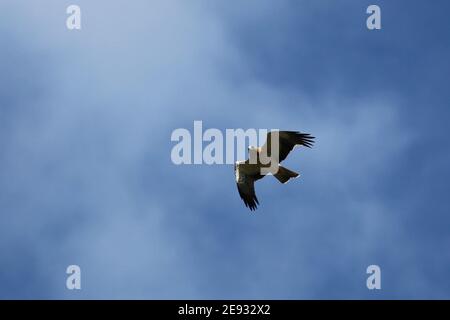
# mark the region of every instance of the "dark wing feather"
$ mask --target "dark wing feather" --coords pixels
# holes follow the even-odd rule
[[[286,159],[286,158],[296,145],[301,145],[310,148],[313,146],[315,137],[311,136],[310,134],[293,131],[279,131],[279,162],[281,162]],[[271,143],[272,135],[271,137],[272,132],[267,133],[267,139],[265,144],[263,146],[261,151],[265,154],[270,157],[271,155]]]
[[[239,194],[243,201],[247,208],[248,207],[252,211],[257,209],[257,205],[259,205],[259,203],[254,190],[254,183],[252,180],[251,184],[239,184],[238,182],[237,186]]]
[[[255,179],[253,179],[253,177],[246,175],[241,172],[239,174],[239,178],[236,183],[239,194],[243,201],[246,207],[248,207],[251,211],[256,210],[257,206],[259,204],[258,200],[256,196],[254,185]],[[235,168],[235,170],[239,170],[239,168]]]

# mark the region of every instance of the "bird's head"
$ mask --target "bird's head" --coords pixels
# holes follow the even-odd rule
[[[249,153],[251,151],[257,151],[257,147],[253,146],[249,146],[248,149]]]

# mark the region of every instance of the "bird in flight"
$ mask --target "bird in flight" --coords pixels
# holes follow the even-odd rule
[[[249,153],[249,159],[236,162],[234,168],[236,182],[239,194],[245,205],[252,211],[256,209],[259,203],[255,193],[254,182],[265,177],[262,170],[271,167],[276,167],[274,177],[283,184],[287,182],[292,178],[296,178],[299,174],[283,167],[280,164],[297,145],[299,145],[311,148],[314,142],[315,137],[313,137],[309,134],[292,131],[276,131],[272,131],[267,134],[266,143],[261,147],[257,148],[252,146],[248,147]],[[272,140],[276,139],[278,135],[278,148],[275,147],[275,152],[278,151],[278,158],[276,153],[272,154]],[[270,161],[262,159],[270,159]]]

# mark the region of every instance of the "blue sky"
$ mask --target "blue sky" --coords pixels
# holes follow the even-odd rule
[[[219,1],[43,1],[5,0],[0,3],[0,154],[0,298],[25,298],[250,299],[450,298],[450,284],[447,280],[450,250],[448,182],[450,153],[448,140],[450,54],[449,1],[354,1]],[[170,160],[171,132],[178,127],[192,129],[194,120],[202,120],[205,128],[276,128],[309,132],[318,138],[313,150],[298,150],[288,158],[285,165],[303,176],[285,186],[270,177],[258,182],[256,189],[262,206],[252,215],[244,206],[236,190],[232,165],[175,166]],[[65,28],[66,6],[78,3],[82,12],[82,31],[70,31]],[[382,290],[370,292],[366,287],[366,268],[373,263],[382,267]],[[366,7],[377,3],[382,9],[382,31],[369,31],[366,27]],[[72,263],[82,267],[82,290],[66,290],[66,269]]]

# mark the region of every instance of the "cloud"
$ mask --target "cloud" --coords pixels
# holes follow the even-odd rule
[[[416,297],[431,293],[435,287],[433,279],[423,277],[424,272],[414,265],[404,273],[402,265],[412,266],[423,257],[416,247],[410,247],[410,230],[404,227],[399,207],[383,190],[393,171],[399,168],[417,141],[417,135],[404,120],[403,97],[380,89],[368,94],[355,94],[339,90],[314,72],[307,73],[321,89],[320,94],[305,87],[270,81],[253,67],[266,61],[240,42],[239,26],[256,36],[262,20],[272,15],[270,3],[246,4],[238,10],[232,6],[176,1],[136,2],[132,4],[80,1],[83,19],[80,33],[65,30],[65,7],[48,2],[33,5],[26,1],[1,4],[11,13],[0,28],[0,34],[10,40],[11,46],[0,54],[5,70],[0,77],[2,108],[0,142],[4,151],[0,156],[1,249],[6,253],[1,259],[0,281],[7,284],[0,289],[1,297],[28,298],[344,298],[374,297],[365,288],[365,269],[370,264],[379,263],[386,272],[388,291],[381,297]],[[232,166],[175,166],[170,161],[170,132],[179,127],[191,128],[194,120],[203,120],[204,128],[269,128],[294,129],[309,132],[318,137],[315,149],[295,151],[285,165],[302,174],[294,183],[282,186],[269,177],[256,185],[261,206],[256,214],[249,214],[236,193]],[[82,271],[82,291],[74,292],[65,289],[65,268],[70,264],[80,264]],[[267,36],[267,46],[276,43],[278,32],[292,26],[287,23]],[[289,9],[288,2],[284,2],[277,7],[280,14],[275,20],[280,22]],[[347,88],[352,82],[349,76],[342,79]],[[307,5],[308,10],[323,10],[315,5]],[[282,47],[273,53],[281,60]],[[446,291],[441,288],[436,296],[445,296]]]

